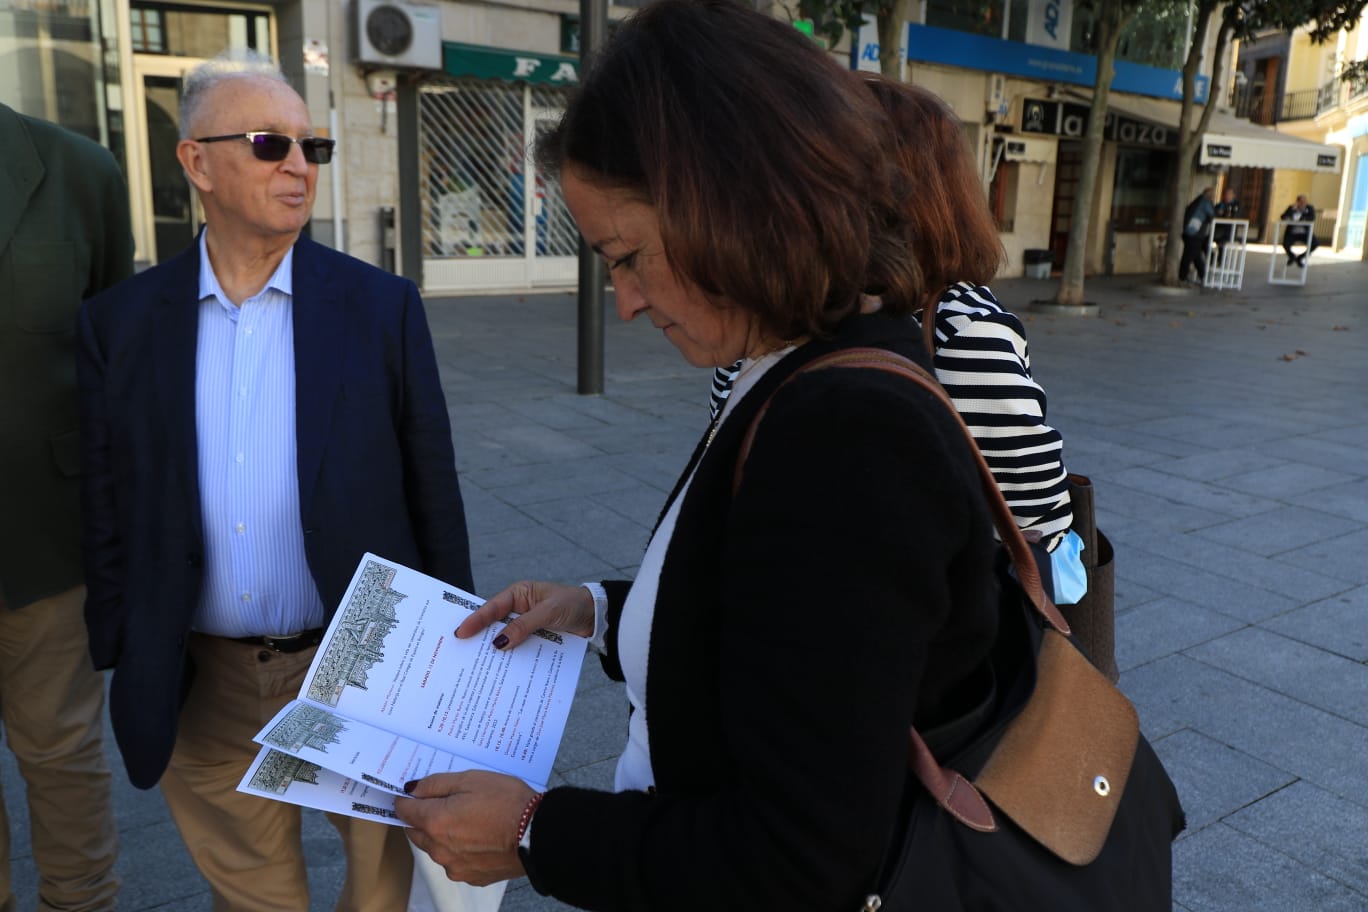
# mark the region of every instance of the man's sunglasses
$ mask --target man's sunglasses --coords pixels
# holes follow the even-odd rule
[[[205,143],[236,140],[243,140],[250,144],[254,156],[259,160],[270,162],[283,161],[288,155],[292,144],[297,143],[300,147],[306,161],[315,164],[326,164],[330,162],[336,141],[328,138],[308,137],[297,139],[281,133],[257,131],[198,138],[194,141]]]

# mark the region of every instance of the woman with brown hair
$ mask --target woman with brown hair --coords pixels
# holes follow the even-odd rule
[[[527,874],[537,890],[589,909],[855,909],[874,888],[908,788],[908,727],[935,729],[987,699],[1000,613],[992,528],[969,442],[951,413],[919,386],[883,370],[798,370],[830,351],[867,347],[887,348],[930,367],[911,316],[925,296],[892,199],[895,175],[880,107],[859,81],[792,26],[726,0],[657,0],[625,21],[587,72],[558,129],[539,143],[540,162],[560,174],[565,199],[586,241],[608,262],[621,318],[645,317],[695,366],[744,363],[726,410],[702,439],[668,502],[634,579],[574,586],[523,581],[494,596],[456,631],[464,637],[513,613],[494,645],[512,650],[539,627],[590,635],[633,705],[613,792],[560,785],[539,796],[518,779],[478,772],[432,776],[411,784],[396,806],[415,843],[457,879],[479,883]],[[736,481],[744,437],[765,404],[765,410]],[[861,312],[877,296],[879,312]]]
[[[734,389],[667,501],[634,580],[583,584],[516,582],[471,614],[455,632],[465,638],[511,615],[492,646],[513,649],[539,628],[589,636],[610,676],[623,681],[632,710],[612,792],[560,784],[541,795],[516,778],[478,771],[436,775],[408,783],[395,808],[414,842],[456,879],[480,884],[526,874],[534,888],[575,906],[600,910],[873,909],[897,835],[917,833],[908,886],[931,908],[1169,909],[1169,844],[1179,811],[1171,785],[1150,753],[1148,781],[1129,780],[1098,864],[1077,867],[1030,843],[1022,848],[1048,886],[1026,889],[954,859],[958,839],[978,840],[989,828],[960,827],[909,772],[912,725],[945,753],[993,730],[985,721],[1033,685],[1034,650],[1019,598],[1002,596],[987,497],[973,444],[937,391],[883,369],[807,369],[828,355],[930,364],[912,315],[926,300],[901,206],[884,114],[866,86],[790,25],[728,0],[656,0],[623,23],[588,71],[558,128],[538,143],[540,164],[560,175],[566,202],[586,242],[608,262],[622,319],[644,316],[697,367],[743,361]]]
[[[969,427],[1019,525],[1036,547],[1050,553],[1039,562],[1058,604],[1077,603],[1087,586],[1079,551],[1083,542],[1070,529],[1073,517],[1060,433],[1046,422],[1046,393],[1033,377],[1023,323],[1002,306],[987,287],[1005,259],[997,228],[988,207],[975,161],[958,117],[940,97],[924,88],[865,73],[863,78],[888,116],[902,180],[899,199],[911,251],[919,266],[928,294],[918,318],[939,379]]]
[[[939,96],[924,88],[868,73],[860,75],[887,115],[898,173],[894,188],[894,202],[903,217],[908,249],[918,265],[928,293],[917,320],[934,361],[935,373],[969,426],[1018,524],[1036,549],[1043,578],[1058,604],[1075,604],[1086,592],[1086,579],[1080,555],[1082,540],[1070,529],[1073,517],[1060,433],[1046,423],[1046,398],[1043,388],[1034,380],[1022,321],[1001,306],[988,287],[1003,262],[1004,253],[961,122]],[[727,397],[739,364],[715,369],[711,392],[711,409],[714,420]]]

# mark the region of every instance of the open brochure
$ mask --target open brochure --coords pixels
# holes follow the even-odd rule
[[[520,777],[537,791],[545,790],[569,712],[587,642],[577,635],[540,631],[515,650],[497,651],[490,644],[504,625],[496,622],[475,638],[458,640],[453,631],[484,600],[406,567],[366,553],[322,641],[299,693],[254,739],[263,746],[237,790],[325,811],[400,825],[392,810],[405,782],[433,773],[479,769]]]

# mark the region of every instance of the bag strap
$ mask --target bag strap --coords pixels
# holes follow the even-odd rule
[[[759,426],[777,392],[801,374],[834,367],[876,369],[901,376],[915,383],[936,397],[955,419],[969,443],[977,465],[982,485],[1000,539],[1008,551],[1018,579],[1036,611],[1050,626],[1067,635],[1070,631],[1068,623],[1044,591],[1038,569],[1029,547],[999,488],[975,440],[947,393],[930,373],[910,359],[886,349],[865,347],[841,350],[817,358],[799,368],[779,385],[757,412],[743,439],[734,469],[733,493],[739,490],[746,461]]]
[[[1090,570],[1098,565],[1098,531],[1096,527],[1094,491],[1090,479],[1086,476],[1071,472],[1067,476],[1067,483],[1073,517],[1070,529],[1082,540],[1084,548],[1082,559],[1084,566]]]
[[[874,347],[862,347],[837,351],[817,358],[801,367],[782,382],[758,410],[743,439],[734,468],[733,495],[740,488],[745,464],[758,428],[776,393],[802,373],[829,368],[877,369],[908,379],[936,397],[955,419],[968,441],[979,471],[980,479],[1000,540],[1007,549],[1018,580],[1035,610],[1046,624],[1065,635],[1071,633],[1068,623],[1044,591],[1037,566],[1026,541],[976,442],[956,407],[939,382],[921,366],[896,352]],[[977,788],[961,774],[941,766],[914,726],[909,731],[909,764],[918,779],[940,806],[966,826],[982,832],[995,831],[996,824],[991,810]]]

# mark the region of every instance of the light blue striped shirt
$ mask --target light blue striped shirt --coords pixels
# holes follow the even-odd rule
[[[196,360],[196,416],[201,506],[205,546],[204,583],[194,629],[219,636],[284,635],[323,625],[325,611],[305,555],[297,478],[295,371],[292,313],[292,248],[262,290],[236,307],[223,292],[209,261],[204,234],[200,234],[199,321]]]

